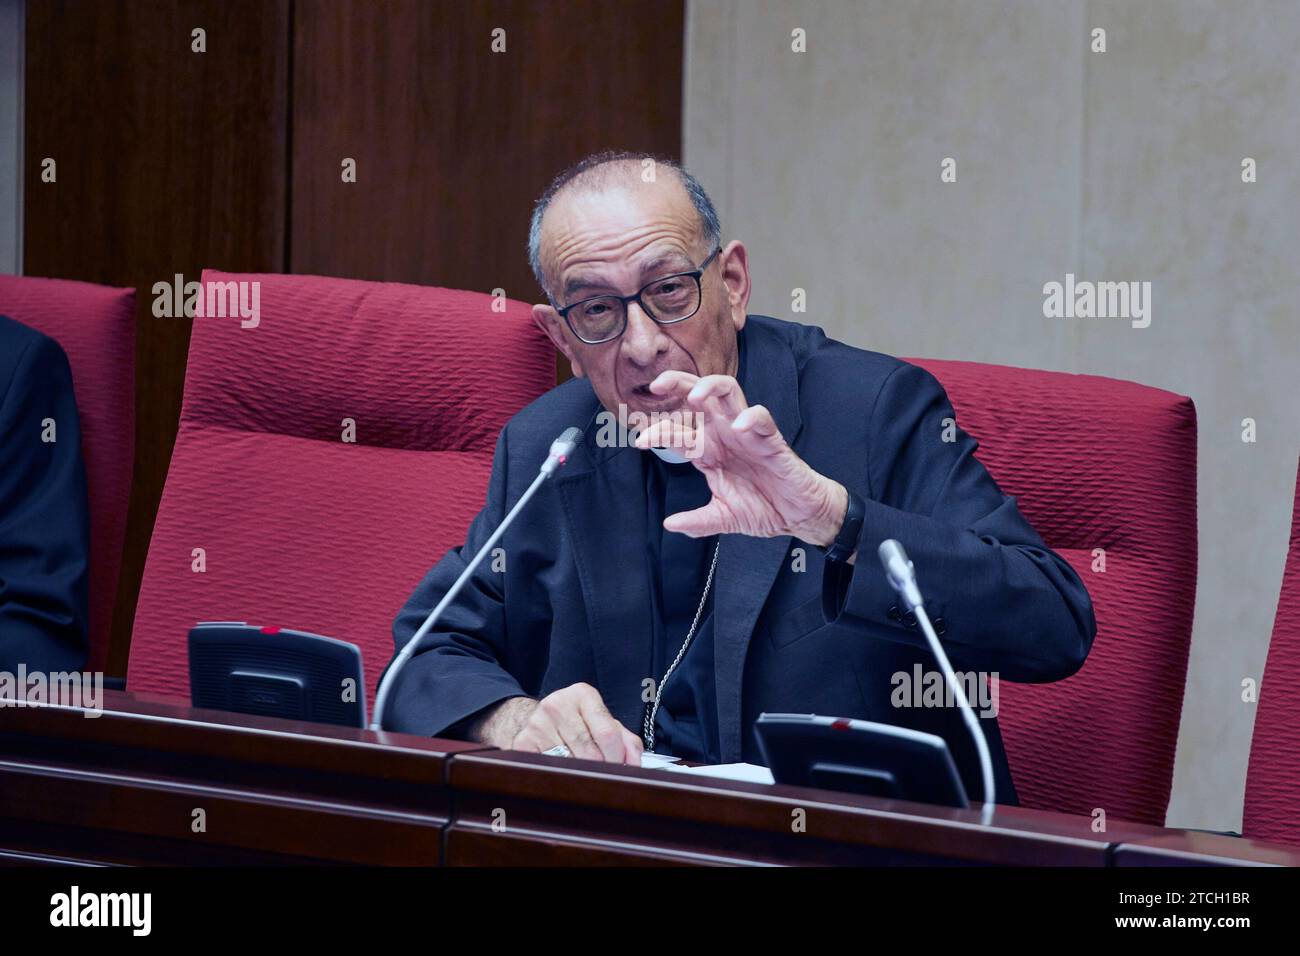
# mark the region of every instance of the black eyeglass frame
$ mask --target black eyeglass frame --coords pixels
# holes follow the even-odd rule
[[[556,306],[556,310],[579,340],[588,345],[603,344],[619,338],[626,330],[629,304],[635,301],[648,316],[659,325],[672,325],[686,320],[696,315],[703,302],[702,276],[712,262],[723,250],[719,245],[695,270],[660,276],[647,283],[632,296],[620,296],[610,293],[588,297],[563,307]],[[689,314],[671,320],[660,320],[641,298],[642,294],[652,286],[670,279],[691,277],[697,284],[697,299],[695,307]],[[607,337],[593,341],[586,338],[577,330],[568,315],[572,309],[598,299],[620,300],[622,307],[622,322],[616,333]]]

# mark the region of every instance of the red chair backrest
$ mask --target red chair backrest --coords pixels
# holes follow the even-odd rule
[[[237,620],[309,631],[355,643],[362,648],[368,696],[393,652],[391,621],[427,570],[463,538],[483,499],[499,430],[512,415],[555,383],[554,350],[521,303],[465,291],[307,276],[205,273],[202,283],[258,282],[259,324],[245,328],[239,318],[195,317],[179,431],[146,563],[130,655],[128,689],[188,697],[187,631],[199,620]],[[348,427],[355,427],[355,442],[343,440]]]
[[[74,281],[0,275],[0,312],[55,339],[69,358],[82,434],[82,450],[86,469],[90,519],[89,646],[88,670],[103,670],[107,661],[111,625],[120,572],[133,472],[134,424],[135,291]]]
[[[1246,837],[1300,846],[1300,474],[1298,479],[1289,546],[1265,669],[1260,686],[1247,776],[1242,831]]]
[[[1045,685],[1001,684],[999,719],[1019,797],[1025,806],[1084,814],[1100,809],[1109,817],[1163,825],[1170,791],[1192,625],[1197,563],[1196,504],[1196,416],[1191,399],[1135,383],[1099,377],[948,361],[912,360],[931,371],[947,389],[961,427],[981,442],[978,457],[1051,548],[1072,564],[1093,598],[1099,633],[1084,668],[1067,680]]]

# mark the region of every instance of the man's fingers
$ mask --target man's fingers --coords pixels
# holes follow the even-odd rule
[[[540,704],[533,715],[549,723],[558,740],[568,748],[572,756],[585,759],[600,760],[604,759],[600,748],[593,739],[579,711],[579,700],[571,687],[546,697]]]
[[[699,376],[687,372],[676,370],[670,370],[660,374],[648,387],[651,392],[657,395],[677,394],[683,398],[700,379]]]
[[[766,437],[777,434],[778,430],[769,410],[764,405],[754,405],[746,408],[734,419],[732,426],[734,431],[751,431]]]
[[[734,377],[725,375],[712,375],[701,377],[675,369],[660,374],[649,386],[652,393],[662,396],[675,395],[694,408],[705,408],[705,403],[712,398],[718,401],[717,411],[729,420],[733,418],[746,408],[747,404],[742,390]]]
[[[698,452],[701,437],[701,433],[696,429],[675,418],[658,419],[651,425],[638,433],[635,443],[636,448],[647,450],[652,447],[663,447],[681,450],[688,457],[693,457]]]
[[[666,530],[683,534],[695,538],[711,536],[715,534],[734,532],[736,529],[730,526],[730,517],[728,512],[720,506],[715,498],[708,504],[700,508],[671,515],[665,518],[663,525]]]
[[[639,766],[644,747],[642,739],[638,736],[623,728],[624,754],[624,762],[630,765]]]
[[[625,755],[625,744],[623,738],[626,729],[611,715],[597,693],[593,699],[584,695],[580,707],[580,712],[590,735],[599,749],[600,756],[596,758],[611,762],[623,762]]]
[[[530,724],[521,729],[515,736],[507,749],[518,751],[540,753],[554,746],[556,742],[550,733],[537,730]]]
[[[768,457],[779,453],[785,448],[785,443],[776,424],[769,411],[763,405],[755,405],[747,408],[732,421],[731,430],[737,441],[749,452],[761,457]]]
[[[588,684],[578,683],[550,694],[537,705],[526,724],[511,744],[511,749],[544,752],[562,743],[568,749],[571,756],[584,759],[621,763],[627,760],[628,751],[627,730],[610,713],[597,690]]]
[[[748,406],[738,382],[732,376],[710,375],[698,380],[686,395],[687,404],[693,408],[704,411],[711,416],[728,421],[732,420],[742,413]]]

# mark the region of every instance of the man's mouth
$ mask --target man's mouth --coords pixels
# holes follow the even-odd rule
[[[628,393],[629,399],[634,403],[646,407],[658,407],[673,404],[675,400],[673,394],[658,394],[650,390],[650,381],[631,387]]]

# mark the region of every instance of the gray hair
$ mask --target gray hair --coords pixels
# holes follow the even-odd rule
[[[531,269],[540,287],[550,295],[541,260],[541,227],[544,216],[554,198],[570,183],[598,168],[609,164],[630,162],[640,164],[649,159],[658,167],[666,167],[675,174],[689,197],[699,218],[699,231],[711,251],[721,242],[721,226],[714,204],[698,180],[678,163],[670,159],[643,152],[608,150],[590,155],[564,170],[553,180],[534,205],[531,217],[528,240],[528,256]]]

